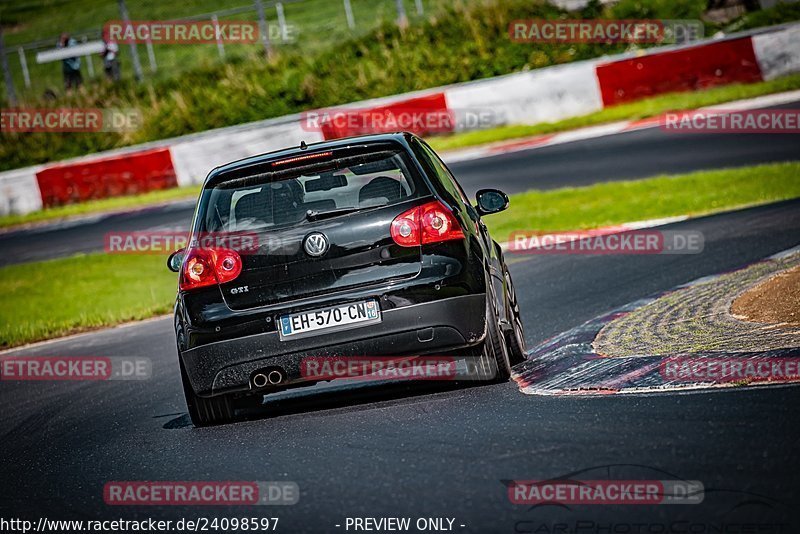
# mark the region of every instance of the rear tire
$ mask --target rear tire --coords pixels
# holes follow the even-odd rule
[[[207,426],[231,422],[235,419],[234,404],[231,395],[223,394],[208,398],[197,396],[190,382],[183,363],[183,359],[181,355],[184,343],[183,329],[179,326],[176,333],[177,339],[180,371],[184,393],[189,415],[192,422],[196,427]]]
[[[496,313],[494,304],[490,301],[487,306],[486,327],[487,331],[486,336],[483,342],[477,349],[479,356],[481,371],[485,379],[494,382],[505,382],[510,378],[511,366],[505,340],[498,324],[498,318]]]
[[[520,310],[512,280],[508,269],[504,267],[504,275],[506,282],[510,312],[512,321],[510,327],[508,328],[506,337],[508,341],[509,353],[509,358],[512,365],[524,362],[526,359],[526,352],[524,334]]]
[[[180,364],[184,392],[189,415],[192,422],[196,427],[200,427],[228,423],[234,421],[234,408],[233,401],[230,395],[226,394],[219,395],[207,398],[196,395],[188,379],[182,361]]]

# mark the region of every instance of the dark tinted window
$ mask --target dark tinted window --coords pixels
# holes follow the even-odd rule
[[[323,212],[348,209],[367,209],[391,205],[416,197],[419,193],[418,182],[407,154],[401,147],[384,145],[371,151],[356,153],[349,151],[337,151],[332,155],[317,159],[303,160],[288,165],[277,162],[270,164],[269,170],[247,176],[238,171],[235,178],[221,180],[205,189],[201,205],[200,231],[235,232],[249,230],[266,230],[298,224],[304,221],[308,212]]]

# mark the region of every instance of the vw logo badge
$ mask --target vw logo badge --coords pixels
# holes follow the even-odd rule
[[[329,245],[327,238],[322,233],[316,232],[308,235],[304,241],[304,251],[310,256],[315,257],[319,257],[323,255],[328,251]]]

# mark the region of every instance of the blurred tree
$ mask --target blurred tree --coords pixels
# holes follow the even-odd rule
[[[599,18],[603,13],[603,6],[599,0],[590,0],[587,4],[581,11],[581,18],[586,19],[592,19]]]

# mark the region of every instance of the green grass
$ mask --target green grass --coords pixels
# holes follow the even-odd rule
[[[624,120],[633,120],[653,117],[671,111],[692,109],[792,90],[800,89],[800,75],[795,74],[779,79],[751,84],[735,84],[694,92],[672,93],[649,98],[635,102],[609,107],[598,112],[553,123],[541,123],[534,125],[513,125],[484,130],[431,138],[429,142],[433,148],[439,151],[453,150],[488,143],[552,133]]]
[[[133,208],[150,206],[175,200],[197,198],[200,189],[199,185],[183,187],[149,192],[141,195],[116,197],[63,206],[42,210],[21,215],[12,215],[0,216],[0,228],[47,221],[69,218],[82,215],[95,214]]]
[[[176,288],[176,275],[166,270],[164,255],[119,255],[94,254],[0,268],[0,347],[8,347],[88,329],[144,318],[170,311]],[[786,199],[800,197],[800,163],[766,165],[740,169],[694,173],[675,177],[661,177],[637,181],[605,183],[588,187],[529,192],[512,196],[510,210],[485,218],[495,239],[503,242],[514,230],[569,230],[590,228],[649,218],[688,214],[697,215]]]
[[[506,212],[486,217],[486,223],[497,241],[506,241],[513,231],[550,231],[587,229],[646,219],[685,215],[700,215],[742,207],[800,197],[800,163],[781,163],[726,170],[704,171],[678,176],[662,176],[643,180],[603,183],[581,188],[566,188],[547,191],[531,191],[512,196],[510,207]]]
[[[12,346],[27,342],[59,336],[87,329],[147,318],[170,311],[177,284],[176,275],[167,270],[164,257],[156,255],[121,255],[91,254],[43,262],[3,267],[0,271],[0,285],[2,292],[0,299],[0,347]]]

